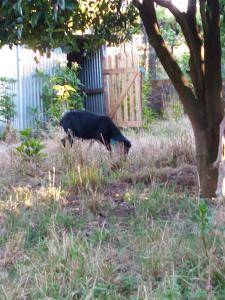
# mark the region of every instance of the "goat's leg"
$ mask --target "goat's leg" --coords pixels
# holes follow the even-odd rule
[[[62,146],[63,144],[64,148],[66,145],[67,136],[61,139]]]
[[[111,153],[112,150],[111,145],[110,143],[106,143],[103,145],[105,145],[107,150]]]
[[[61,143],[62,143],[65,148],[66,146],[66,142],[68,141],[69,142],[71,147],[72,147],[73,143],[73,137],[71,132],[67,132],[67,133],[66,137],[65,137],[61,139]]]
[[[112,151],[110,141],[109,141],[103,137],[102,133],[98,133],[96,136],[96,139],[105,146],[108,151],[110,152]]]
[[[68,139],[69,142],[71,147],[72,147],[74,138],[71,131],[68,131],[67,135]]]

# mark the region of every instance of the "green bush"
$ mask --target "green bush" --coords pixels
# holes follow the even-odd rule
[[[27,128],[27,129],[20,131],[20,135],[23,140],[20,146],[16,147],[17,152],[18,152],[21,157],[23,161],[28,161],[33,162],[37,164],[46,156],[42,151],[44,148],[44,146],[40,139],[32,137],[32,130],[31,128]]]
[[[157,118],[157,114],[149,105],[149,97],[151,88],[149,76],[147,75],[144,76],[143,85],[143,105],[142,107],[143,111],[144,127],[146,128]]]
[[[176,101],[171,100],[166,106],[164,110],[163,111],[163,119],[165,119],[171,121],[177,121],[181,119],[184,115],[184,112],[182,104],[178,100]]]
[[[52,125],[56,125],[66,110],[75,109],[79,109],[83,108],[83,101],[80,90],[81,83],[77,76],[78,65],[74,63],[71,68],[65,66],[57,65],[53,71],[53,75],[46,74],[39,70],[35,71],[37,76],[42,79],[42,96],[44,108],[44,111]]]
[[[13,101],[13,97],[16,95],[11,92],[11,85],[17,82],[13,79],[5,77],[0,77],[0,117],[2,117],[1,121],[5,123],[6,125],[5,129],[2,136],[5,137],[9,131],[10,131],[11,127],[12,120],[16,113],[15,109],[15,105]]]

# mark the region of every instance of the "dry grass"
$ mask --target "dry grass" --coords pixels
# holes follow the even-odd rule
[[[225,244],[223,235],[225,207],[217,207],[199,203],[192,188],[195,184],[195,176],[194,145],[189,124],[186,119],[176,123],[166,122],[153,123],[148,131],[130,131],[126,133],[132,143],[132,149],[126,162],[118,162],[115,155],[111,158],[103,147],[95,142],[91,147],[89,142],[76,141],[73,147],[64,149],[60,144],[62,133],[59,129],[44,139],[46,158],[38,167],[28,163],[18,163],[17,154],[12,150],[16,145],[0,143],[0,299],[161,299],[224,299]],[[204,212],[206,218],[199,218]]]
[[[102,168],[106,171],[110,172],[113,167],[116,163],[118,159],[114,153],[111,159],[104,147],[96,142],[92,144],[88,141],[75,140],[73,148],[68,147],[63,148],[60,141],[63,135],[62,129],[57,129],[52,133],[50,138],[44,138],[45,149],[44,151],[47,155],[47,159],[42,163],[41,167],[29,173],[29,169],[33,168],[27,164],[22,164],[19,160],[14,150],[17,145],[2,143],[0,145],[0,177],[14,182],[24,179],[21,173],[23,169],[27,169],[28,176],[35,178],[37,174],[40,178],[48,173],[48,170],[55,168],[56,173],[67,173],[72,171],[76,172],[84,168],[84,172],[89,168],[97,169]],[[190,126],[186,119],[175,123],[166,121],[154,123],[148,131],[139,131],[136,135],[135,131],[128,131],[127,134],[133,144],[126,163],[121,163],[119,172],[121,173],[121,168],[126,173],[134,174],[139,171],[150,170],[156,168],[171,167],[175,167],[188,164],[194,164],[194,144]]]

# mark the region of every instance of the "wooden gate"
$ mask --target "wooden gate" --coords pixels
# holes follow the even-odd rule
[[[138,54],[125,53],[119,53],[115,55],[109,55],[105,58],[103,74],[104,74],[104,81],[106,101],[106,109],[107,113],[115,122],[118,126],[123,127],[137,127],[142,126],[142,112],[141,89],[141,75],[139,71],[139,65]]]

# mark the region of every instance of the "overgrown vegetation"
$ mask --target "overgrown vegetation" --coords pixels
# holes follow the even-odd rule
[[[88,142],[74,141],[74,146],[63,148],[60,144],[60,136],[58,128],[52,138],[41,141],[45,147],[42,151],[48,156],[32,173],[26,172],[36,159],[32,155],[28,155],[29,159],[18,169],[15,163],[18,155],[12,149],[18,146],[10,145],[0,156],[0,282],[0,299],[20,299],[24,297],[31,299],[147,299],[185,299],[223,299],[225,291],[224,284],[224,237],[223,233],[225,208],[197,199],[196,171],[192,136],[190,126],[186,119],[180,119],[176,122],[156,121],[151,124],[148,131],[127,132],[133,146],[126,162],[113,169],[114,164],[103,146],[96,143],[90,146]],[[24,138],[24,143],[30,134],[29,129]],[[20,168],[27,168],[23,173]]]
[[[148,127],[153,121],[157,119],[157,114],[150,106],[150,100],[149,100],[151,88],[149,77],[146,73],[143,77],[142,96],[142,100],[143,118],[143,124],[145,128],[149,128]]]
[[[43,158],[47,156],[41,151],[44,149],[44,146],[40,139],[38,138],[33,137],[32,131],[31,127],[20,131],[20,135],[22,139],[20,146],[17,146],[16,149],[17,152],[22,161],[34,163],[34,164],[38,165]]]
[[[0,77],[0,111],[1,123],[2,121],[4,123],[3,127],[4,129],[1,135],[3,139],[7,136],[11,129],[12,124],[12,120],[16,113],[15,109],[15,105],[13,99],[15,95],[12,91],[12,85],[16,82],[14,79],[5,77]]]
[[[39,70],[38,69],[36,73],[38,77],[42,79],[42,96],[44,108],[44,112],[47,116],[48,120],[54,125],[58,123],[64,112],[71,109],[79,109],[83,108],[83,101],[80,90],[81,84],[79,79],[77,75],[78,69],[78,65],[74,63],[71,68],[61,65],[57,65],[53,70],[53,75],[46,74]]]
[[[146,73],[143,79],[143,81],[142,91],[143,91],[142,101],[143,117],[143,124],[144,128],[149,128],[149,127],[152,123],[158,119],[164,119],[170,121],[175,121],[175,122],[181,119],[184,115],[184,113],[182,105],[177,99],[173,99],[170,97],[166,100],[168,101],[163,101],[162,109],[159,113],[151,107],[150,97],[151,87],[149,79],[149,77]]]
[[[168,102],[164,108],[163,112],[162,113],[162,117],[167,120],[172,121],[178,122],[177,121],[182,119],[184,114],[183,106],[181,104],[178,100],[174,100],[170,99],[172,100]]]

